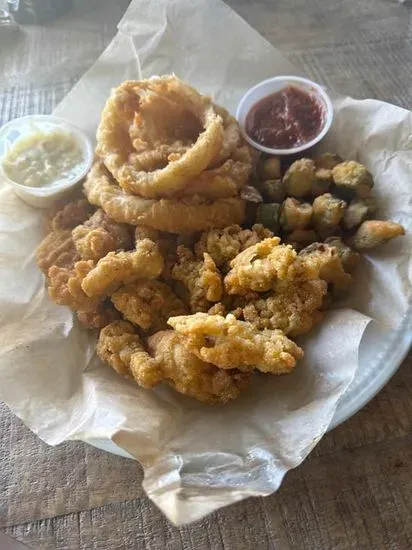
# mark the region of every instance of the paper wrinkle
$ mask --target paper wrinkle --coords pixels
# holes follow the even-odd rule
[[[251,496],[270,494],[278,488],[286,472],[301,463],[327,430],[339,401],[357,374],[359,349],[364,362],[374,356],[365,352],[362,337],[372,317],[379,322],[384,334],[397,329],[408,314],[411,289],[411,251],[412,197],[410,184],[412,115],[408,111],[374,100],[358,101],[334,94],[335,115],[332,129],[320,148],[363,161],[375,176],[374,195],[378,197],[381,215],[403,223],[408,235],[364,257],[345,308],[329,312],[325,321],[310,334],[299,340],[306,353],[293,374],[281,377],[256,375],[251,388],[235,403],[211,408],[164,387],[149,392],[122,378],[94,356],[95,336],[78,326],[69,309],[51,303],[43,286],[44,280],[35,264],[33,250],[42,238],[41,212],[20,202],[3,181],[0,188],[0,396],[23,421],[46,442],[54,445],[68,439],[109,440],[141,462],[145,470],[144,490],[174,524],[189,523],[218,508]],[[126,79],[173,72],[234,111],[239,100],[248,87],[275,74],[300,74],[286,59],[227,6],[218,0],[134,0],[119,25],[119,32],[94,66],[80,80],[54,112],[94,135],[100,113],[110,89]]]

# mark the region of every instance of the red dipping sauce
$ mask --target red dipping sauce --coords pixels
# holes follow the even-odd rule
[[[256,142],[266,147],[278,149],[289,149],[303,145],[316,137],[322,129],[326,120],[324,104],[313,94],[294,86],[289,86],[264,98],[254,105],[246,116],[245,129],[248,135]]]

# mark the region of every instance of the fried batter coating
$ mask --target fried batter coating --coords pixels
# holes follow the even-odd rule
[[[236,256],[231,262],[231,269],[224,279],[226,291],[230,294],[245,294],[251,290],[261,292],[266,291],[272,288],[278,279],[285,279],[290,276],[292,267],[296,258],[296,253],[290,246],[280,245],[280,239],[277,237],[272,237],[264,240],[248,248]]]
[[[47,232],[54,231],[72,229],[78,225],[86,221],[93,212],[93,207],[86,199],[82,198],[67,203],[64,205],[59,204],[59,207],[51,208],[47,213],[44,222],[45,229]]]
[[[113,322],[120,319],[121,317],[120,313],[116,310],[110,302],[101,302],[95,310],[87,311],[77,311],[77,317],[80,323],[84,326],[89,329],[101,329]]]
[[[102,258],[109,252],[121,249],[129,249],[132,245],[132,241],[129,229],[126,225],[116,223],[109,218],[102,209],[98,209],[85,223],[76,227],[72,231],[72,236],[77,252],[82,259],[87,259],[98,260]]]
[[[352,281],[352,277],[344,271],[340,257],[338,252],[335,248],[324,243],[314,243],[299,252],[299,258],[308,270],[313,270],[317,273],[319,277],[332,285],[332,289],[335,294],[345,293],[348,289]]]
[[[243,229],[238,225],[232,225],[222,229],[218,229],[203,233],[200,239],[195,245],[195,253],[198,258],[203,258],[204,251],[209,254],[218,268],[228,272],[230,261],[239,253],[251,246],[265,239],[273,236],[272,232],[264,227],[260,224],[254,224],[251,229]]]
[[[294,249],[298,251],[312,243],[318,241],[318,237],[315,231],[311,229],[296,229],[286,236],[284,240],[284,244],[290,244]]]
[[[267,330],[259,331],[251,324],[238,320],[230,314],[225,317],[203,313],[197,313],[193,315],[169,318],[169,324],[180,334],[184,336],[183,345],[198,357],[223,369],[230,369],[237,368],[244,371],[258,370],[267,373],[278,374],[290,372],[294,368],[297,359],[303,356],[303,350],[293,342],[287,338],[281,330]]]
[[[235,223],[242,223],[245,216],[245,201],[238,197],[234,197],[209,201],[197,195],[179,199],[162,199],[158,200],[146,199],[136,195],[127,194],[118,186],[105,168],[102,163],[97,162],[90,171],[84,185],[85,194],[91,203],[102,208],[110,218],[119,223],[127,223],[133,225],[150,227],[162,231],[174,233],[193,233],[226,226]]]
[[[331,170],[337,165],[343,162],[343,159],[339,155],[332,153],[328,152],[317,156],[314,159],[315,164],[317,169]]]
[[[65,230],[58,230],[50,232],[41,242],[36,251],[36,262],[38,266],[46,275],[52,266],[56,266],[66,268],[72,268],[76,260],[79,259],[72,237],[72,233],[70,229]]]
[[[259,205],[256,216],[256,222],[257,222],[267,228],[276,235],[279,231],[280,227],[280,219],[281,205],[277,203],[264,203]]]
[[[177,251],[178,261],[172,269],[172,276],[174,280],[182,282],[188,293],[188,301],[192,311],[208,311],[211,302],[217,302],[221,299],[223,291],[223,286],[221,276],[217,268],[215,263],[209,254],[205,252],[202,259],[197,259],[191,251],[183,246],[178,246]]]
[[[141,226],[137,226],[135,229],[134,237],[135,239],[135,243],[144,239],[149,239],[153,241],[153,242],[157,242],[159,238],[159,231],[156,230],[148,227]]]
[[[272,203],[281,203],[285,199],[286,193],[283,183],[281,179],[275,179],[271,180],[265,180],[256,184],[257,189],[261,194],[265,202]]]
[[[329,188],[333,182],[332,171],[328,169],[322,168],[317,168],[315,174],[315,179],[312,185],[311,194],[313,196],[318,196],[328,192]]]
[[[236,196],[246,183],[250,175],[252,167],[251,155],[247,146],[243,146],[233,152],[231,157],[227,159],[219,166],[212,169],[206,170],[188,182],[186,187],[179,192],[176,196],[187,197],[198,195],[210,200],[222,199]]]
[[[321,320],[323,315],[319,310],[322,307],[323,299],[327,292],[327,283],[319,279],[314,279],[299,284],[291,285],[283,292],[277,293],[271,293],[268,297],[256,299],[248,302],[241,310],[244,320],[249,322],[256,328],[260,330],[267,329],[281,329],[286,335],[295,336],[306,333],[316,324]]]
[[[355,196],[362,198],[368,197],[373,186],[373,180],[372,176],[368,171],[365,166],[355,161],[345,161],[335,166],[332,171],[333,178],[337,192],[342,194],[346,198],[351,198]]]
[[[313,223],[318,234],[322,237],[326,237],[331,235],[335,232],[337,227],[342,219],[344,215],[347,204],[346,202],[328,193],[326,193],[317,197],[316,198],[313,203]]]
[[[203,361],[188,351],[182,344],[182,337],[174,331],[160,331],[148,339],[148,352],[144,350],[143,342],[130,323],[122,321],[117,321],[107,326],[101,331],[97,347],[98,356],[120,374],[132,378],[141,386],[145,388],[151,388],[164,381],[170,385],[178,392],[210,404],[225,403],[238,397],[250,382],[250,374],[236,371],[227,372]]]
[[[157,332],[157,331],[167,329],[167,321],[169,317],[188,313],[186,306],[165,283],[153,280],[138,280],[140,281],[122,287],[113,294],[112,293],[111,299],[114,305],[124,316],[128,320],[141,327],[144,331]]]
[[[405,230],[402,225],[391,221],[371,220],[363,222],[353,237],[347,243],[356,250],[366,250],[375,248],[385,243],[394,238],[405,234]]]
[[[82,288],[82,283],[84,279],[94,267],[94,262],[90,260],[81,260],[76,262],[73,269],[69,269],[64,267],[53,266],[49,269],[48,276],[48,292],[52,301],[60,305],[65,305],[76,311],[83,311],[88,312],[95,311],[99,304],[100,299],[86,295]]]
[[[125,321],[115,321],[101,330],[96,349],[97,354],[103,361],[107,363],[118,373],[127,377],[134,378],[138,384],[145,388],[151,388],[160,382],[161,378],[161,371],[157,361],[156,361],[145,351],[143,343],[140,337],[135,331],[133,325]]]
[[[97,153],[104,161],[106,166],[124,189],[129,192],[152,198],[169,195],[184,188],[190,179],[200,174],[216,157],[223,144],[224,134],[222,117],[217,114],[210,98],[204,96],[174,76],[165,76],[141,81],[126,81],[113,91],[102,112],[101,119],[97,132]],[[159,111],[157,104],[151,109],[152,97],[154,102],[160,100],[165,104],[169,103],[168,110],[163,112],[163,125],[159,128],[163,132],[158,138],[160,144],[168,144],[170,139],[174,141],[179,138],[173,125],[165,126],[174,109],[178,110],[177,126],[184,124],[185,113],[198,120],[202,132],[195,137],[188,150],[180,156],[174,157],[166,166],[150,171],[146,171],[136,164],[135,158],[130,161],[129,156],[135,146],[135,141],[131,141],[128,130],[136,115],[145,120]],[[170,129],[173,135],[168,135]]]
[[[345,211],[343,219],[343,225],[345,229],[352,229],[358,226],[369,217],[376,212],[378,208],[376,201],[373,197],[367,197],[363,199],[353,199],[350,203]]]
[[[282,204],[280,216],[280,224],[285,231],[289,232],[298,229],[305,229],[310,223],[312,215],[312,205],[293,198],[287,198]]]
[[[123,285],[129,284],[141,278],[155,278],[159,276],[163,269],[164,265],[164,261],[158,249],[157,245],[148,239],[144,239],[136,244],[136,250],[125,252],[109,252],[104,258],[100,259],[96,265],[87,275],[82,282],[82,288],[88,297],[100,297],[109,296],[118,288]]]
[[[283,180],[287,196],[297,197],[298,198],[310,195],[313,184],[315,180],[315,163],[310,159],[302,158],[292,163],[292,164],[284,175]]]
[[[279,157],[271,157],[266,159],[262,159],[258,164],[257,169],[259,175],[262,180],[276,180],[281,178],[281,166]]]
[[[185,338],[174,331],[169,330],[156,333],[148,339],[148,349],[161,366],[163,379],[178,392],[209,404],[226,403],[237,398],[249,385],[251,378],[251,374],[247,372],[241,372],[236,369],[224,370],[202,360],[187,350],[184,344]]]
[[[335,248],[341,260],[343,268],[347,273],[351,273],[355,269],[358,264],[360,259],[360,255],[348,246],[338,237],[333,236],[326,239],[324,243]]]

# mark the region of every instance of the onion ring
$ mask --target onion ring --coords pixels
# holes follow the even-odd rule
[[[103,110],[97,133],[97,145],[96,152],[119,183],[125,190],[147,197],[157,197],[165,193],[169,195],[185,187],[188,181],[197,176],[217,157],[222,146],[224,134],[222,118],[217,114],[210,98],[203,96],[174,76],[167,76],[144,81],[126,81],[113,91]],[[165,167],[149,172],[143,170],[129,162],[129,154],[133,152],[129,131],[131,120],[140,108],[141,94],[158,94],[177,103],[184,103],[186,110],[198,118],[204,130],[190,148],[176,160],[172,160]]]
[[[208,201],[197,196],[174,200],[162,199],[158,200],[148,199],[128,194],[115,183],[107,170],[101,162],[96,162],[90,171],[84,185],[84,190],[89,202],[102,208],[110,218],[119,223],[125,223],[150,227],[161,231],[173,233],[191,233],[208,230],[214,228],[221,228],[233,224],[241,224],[245,214],[245,201],[237,197]]]

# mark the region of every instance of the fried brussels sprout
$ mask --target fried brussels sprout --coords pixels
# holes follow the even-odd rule
[[[328,152],[320,155],[314,158],[314,161],[317,169],[331,170],[337,165],[343,162],[343,159],[339,155],[332,153]]]
[[[313,223],[315,228],[319,235],[323,238],[330,236],[336,232],[339,224],[343,217],[347,205],[346,202],[328,193],[324,194],[319,196],[313,201]]]
[[[288,232],[298,229],[304,229],[309,225],[312,215],[312,207],[309,203],[303,202],[293,198],[287,198],[282,204],[280,216],[280,224],[283,229]]]
[[[372,197],[367,197],[363,199],[353,199],[348,206],[344,214],[343,221],[343,227],[346,229],[352,229],[358,226],[369,217],[374,214],[377,210],[377,205],[376,200]]]
[[[332,171],[333,178],[336,190],[337,193],[342,195],[345,198],[357,197],[362,198],[368,197],[373,186],[373,180],[372,176],[368,171],[365,166],[355,161],[345,161],[335,166]]]
[[[353,237],[347,243],[356,250],[364,250],[376,248],[380,245],[385,243],[394,238],[406,234],[403,226],[397,223],[389,221],[373,220],[367,220],[362,223]]]
[[[316,170],[315,174],[315,178],[313,182],[311,191],[311,195],[315,197],[323,194],[328,192],[329,188],[333,182],[332,171],[328,169],[321,168]]]
[[[335,248],[341,260],[343,268],[346,272],[351,273],[355,269],[358,264],[360,259],[360,255],[348,246],[338,237],[333,236],[326,239],[325,243]]]
[[[269,158],[261,160],[258,165],[258,174],[262,180],[266,180],[281,179],[281,166],[279,157],[271,157]]]
[[[261,224],[265,227],[271,230],[275,235],[279,233],[279,221],[281,205],[277,203],[263,203],[259,205],[257,212],[256,222]]]
[[[315,165],[312,159],[303,158],[292,163],[292,164],[284,175],[283,181],[287,195],[294,197],[303,197],[311,194],[312,186],[315,180]]]
[[[258,184],[258,189],[262,196],[265,202],[282,202],[286,196],[285,189],[283,183],[281,179],[275,179],[271,180],[267,180],[263,181]]]
[[[284,240],[285,244],[290,244],[294,249],[298,251],[304,248],[313,243],[318,241],[318,236],[313,229],[296,229],[288,234]]]

